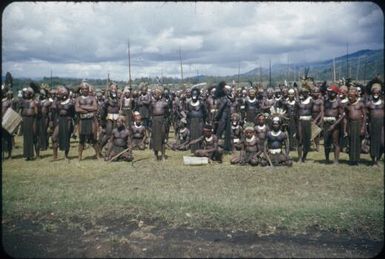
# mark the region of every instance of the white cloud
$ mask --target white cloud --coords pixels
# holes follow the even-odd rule
[[[311,61],[344,55],[347,41],[352,52],[364,48],[383,48],[383,13],[377,5],[369,2],[192,2],[83,2],[79,3],[67,2],[13,2],[3,11],[2,60],[3,72],[9,71],[16,76],[47,76],[51,68],[60,75],[71,76],[85,75],[95,77],[105,77],[107,70],[122,79],[127,78],[127,41],[130,40],[133,77],[161,73],[172,76],[179,76],[179,48],[181,48],[184,63],[201,71],[207,74],[220,75],[236,73],[239,60],[243,69],[254,69],[257,62],[266,67],[270,58],[273,63],[283,61],[288,58],[293,62]],[[31,60],[40,60],[38,64],[32,65]]]

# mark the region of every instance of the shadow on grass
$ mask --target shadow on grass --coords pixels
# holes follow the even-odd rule
[[[325,161],[327,160],[323,159],[321,160],[315,160],[313,161],[320,164],[331,165],[335,165],[333,160]],[[372,161],[368,160],[365,160],[361,159],[358,165],[372,166]],[[339,160],[339,163],[336,165],[349,165],[354,166],[350,164],[349,160]]]

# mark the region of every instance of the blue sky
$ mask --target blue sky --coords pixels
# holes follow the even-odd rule
[[[6,7],[2,14],[2,66],[3,76],[8,70],[15,77],[37,77],[50,76],[51,69],[54,76],[84,78],[106,78],[108,72],[113,80],[128,80],[128,54],[127,42],[130,41],[132,78],[146,76],[165,76],[180,77],[179,48],[182,54],[184,77],[193,76],[197,74],[216,75],[227,75],[238,74],[238,64],[243,73],[259,66],[268,67],[269,58],[274,63],[287,63],[308,62],[328,59],[346,54],[346,44],[349,43],[349,53],[363,49],[382,49],[384,36],[384,20],[382,8],[371,2],[123,2],[13,2]]]

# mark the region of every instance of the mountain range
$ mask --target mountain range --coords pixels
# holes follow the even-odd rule
[[[366,50],[360,50],[356,52],[334,58],[336,77],[336,79],[349,78],[356,80],[369,80],[375,76],[378,72],[383,78],[384,74],[384,49],[374,50],[364,49]],[[271,69],[272,79],[281,81],[285,80],[292,81],[298,80],[298,75],[303,76],[307,67],[309,69],[308,76],[314,77],[317,80],[321,81],[333,79],[333,59],[326,60],[308,63],[286,64],[278,64],[272,65]],[[258,78],[260,73],[259,68],[256,68],[240,75],[240,77],[251,77]],[[261,68],[264,81],[269,75],[269,68]]]

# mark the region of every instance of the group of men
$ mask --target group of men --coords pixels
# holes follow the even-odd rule
[[[41,88],[38,94],[30,87],[23,88],[21,100],[16,102],[11,91],[3,91],[2,114],[10,107],[19,112],[23,119],[20,131],[23,136],[23,155],[27,161],[40,156],[40,151],[48,148],[51,139],[54,159],[58,159],[58,150],[64,151],[64,157],[68,160],[71,138],[79,138],[78,159],[82,160],[83,151],[87,143],[94,148],[96,158],[103,156],[106,161],[120,160],[133,161],[133,150],[152,149],[156,160],[166,160],[166,148],[183,151],[190,149],[195,156],[204,156],[213,161],[222,162],[224,153],[232,153],[231,164],[272,165],[292,165],[290,151],[298,151],[298,162],[304,163],[311,148],[311,142],[315,143],[315,150],[319,152],[319,141],[323,137],[325,160],[329,161],[330,152],[334,152],[334,163],[338,163],[341,151],[349,152],[349,163],[355,166],[359,163],[363,140],[367,140],[373,164],[377,165],[384,151],[383,125],[384,107],[382,86],[379,82],[369,86],[370,91],[366,92],[354,85],[334,85],[326,86],[307,81],[302,83],[301,87],[283,85],[265,88],[259,85],[240,89],[223,81],[218,84],[204,89],[197,88],[171,91],[160,86],[150,90],[143,82],[135,91],[126,85],[122,90],[114,83],[110,83],[106,91],[97,90],[86,82],[82,82],[78,90],[74,92],[64,86],[59,86],[54,89]],[[13,142],[13,135],[2,128],[3,148],[11,158]],[[170,127],[174,128],[175,142],[169,143]]]

